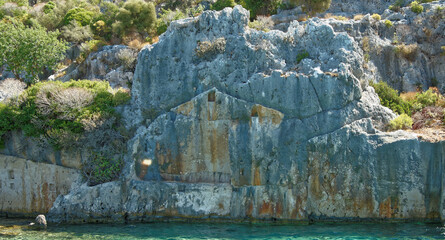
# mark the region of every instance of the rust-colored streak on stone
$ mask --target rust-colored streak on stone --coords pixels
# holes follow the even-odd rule
[[[140,168],[140,173],[138,177],[141,179],[145,179],[144,178],[147,173],[148,167],[147,165],[142,165],[144,164],[139,163],[141,170]]]
[[[49,210],[51,207],[53,201],[50,201],[50,198],[49,193],[50,195],[49,187],[47,182],[46,182],[42,185],[42,189],[43,205],[43,209],[45,209],[45,211],[49,211]]]
[[[212,167],[211,171],[216,172],[222,171],[221,170],[220,168],[224,165],[224,163],[229,161],[228,152],[228,132],[226,128],[220,129],[216,128],[216,126],[211,126],[213,127],[210,133],[209,139],[210,145],[210,152]]]
[[[261,181],[260,168],[258,167],[256,167],[254,171],[254,184],[252,185],[256,186],[260,186],[261,185]]]
[[[392,200],[391,197],[389,197],[379,204],[379,216],[382,217],[387,218],[396,217],[397,212],[398,208],[398,200],[396,199]]]
[[[193,104],[192,100],[181,105],[176,108],[176,113],[187,116],[189,116],[192,111],[193,111],[194,107],[194,102]]]
[[[282,201],[280,200],[276,202],[275,211],[275,215],[276,217],[281,218],[283,213],[283,210]]]
[[[260,209],[259,213],[260,217],[262,215],[270,215],[268,216],[272,215],[273,211],[272,203],[268,202],[263,201],[263,202]]]
[[[279,125],[282,121],[284,114],[276,110],[262,106],[257,104],[252,107],[251,114],[252,117],[258,117],[259,124],[263,124],[263,122],[268,121],[272,122],[272,124]]]

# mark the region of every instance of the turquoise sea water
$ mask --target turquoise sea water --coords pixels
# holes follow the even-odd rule
[[[185,223],[117,224],[100,224],[68,225],[50,226],[45,230],[32,230],[17,226],[13,227],[11,222],[0,221],[0,239],[117,239],[164,239],[168,240],[179,239],[269,239],[273,240],[278,239],[445,239],[445,228],[442,224],[406,223],[367,223],[355,224],[351,223],[331,224],[293,225],[253,224],[219,224]]]

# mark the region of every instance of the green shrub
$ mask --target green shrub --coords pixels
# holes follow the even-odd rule
[[[381,16],[378,14],[374,14],[371,16],[374,20],[379,21],[381,20]]]
[[[156,20],[156,13],[154,5],[150,2],[148,3],[142,0],[130,0],[125,2],[122,8],[120,8],[116,16],[116,21],[113,25],[113,32],[121,36],[127,33],[133,32],[135,31],[141,33],[154,33],[155,31],[157,21]]]
[[[272,28],[274,24],[271,18],[266,16],[258,16],[257,19],[252,22],[249,22],[248,26],[251,28],[261,31],[268,32]]]
[[[309,53],[306,51],[304,51],[298,54],[296,60],[298,65],[303,59],[308,58],[309,58]]]
[[[59,82],[40,82],[29,87],[22,94],[17,102],[8,105],[0,104],[0,137],[7,132],[16,129],[22,129],[27,136],[38,137],[45,136],[56,149],[68,146],[81,134],[86,130],[91,130],[91,126],[99,126],[104,119],[108,119],[116,115],[113,107],[127,102],[130,98],[129,93],[120,90],[113,94],[108,82],[84,80],[79,81]]]
[[[438,93],[433,92],[433,91],[434,90],[430,89],[426,91],[421,93],[417,93],[415,103],[417,103],[419,108],[421,109],[428,106],[435,106],[440,97]]]
[[[80,25],[83,26],[89,25],[91,22],[94,16],[94,13],[83,8],[76,7],[76,8],[71,9],[68,11],[63,19],[62,23],[63,25],[67,25],[74,20],[75,21]]]
[[[227,7],[234,7],[236,4],[234,0],[218,0],[213,4],[211,6],[211,10],[214,10],[219,11]]]
[[[256,18],[257,15],[266,15],[266,16],[275,14],[282,1],[280,0],[241,0],[240,3],[243,7],[250,11],[250,17],[252,20]]]
[[[65,56],[65,52],[68,47],[64,41],[58,40],[59,32],[48,32],[44,29],[40,27],[32,28],[26,27],[20,22],[11,19],[11,22],[0,22],[0,65],[6,65],[8,70],[12,72],[16,78],[29,84],[38,80],[38,75],[42,73],[45,69],[53,69]]]
[[[82,174],[84,178],[90,186],[92,186],[111,181],[118,179],[123,167],[123,162],[122,158],[113,159],[108,157],[101,153],[94,152],[90,158],[87,162],[83,163],[82,168]]]
[[[445,56],[445,46],[441,46],[442,53],[440,54],[443,56]]]
[[[291,0],[292,3],[302,6],[302,10],[308,14],[308,15],[313,16],[317,13],[323,12],[330,8],[331,0]]]
[[[384,22],[385,26],[388,28],[392,27],[393,25],[393,24],[390,20],[386,19]]]
[[[389,8],[390,10],[398,12],[402,6],[403,7],[405,4],[405,0],[396,0],[396,2],[394,4],[389,6]]]
[[[399,114],[406,114],[411,115],[411,110],[412,106],[410,102],[405,101],[399,96],[398,92],[390,87],[387,83],[383,82],[378,82],[380,83],[370,83],[370,84],[375,90],[379,97],[380,101],[382,105],[389,108],[395,112]]]
[[[390,120],[389,126],[389,130],[393,130],[392,131],[396,130],[407,129],[411,129],[413,124],[413,121],[411,117],[406,114],[402,114],[391,121]]]
[[[185,18],[186,16],[183,12],[179,10],[174,10],[176,11],[161,9],[161,13],[162,12],[157,20],[157,34],[160,35],[166,31],[171,22],[177,20]]]
[[[413,1],[410,5],[411,7],[411,11],[418,14],[422,13],[424,9],[422,5],[420,5],[417,1]]]
[[[43,8],[43,12],[46,14],[47,14],[53,11],[53,10],[56,6],[56,4],[54,2],[50,1],[46,3]]]
[[[93,34],[89,25],[84,26],[78,25],[80,24],[76,21],[74,19],[71,23],[61,28],[61,38],[69,42],[80,44],[81,43],[92,39],[93,38]]]

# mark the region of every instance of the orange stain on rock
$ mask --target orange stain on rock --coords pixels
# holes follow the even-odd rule
[[[266,202],[264,200],[260,209],[259,215],[272,215],[273,213],[273,207],[271,203],[270,202]]]

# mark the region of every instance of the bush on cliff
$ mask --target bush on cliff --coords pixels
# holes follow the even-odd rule
[[[234,7],[236,4],[234,0],[218,0],[213,4],[211,5],[211,9],[214,10],[218,11],[222,10],[227,7]]]
[[[84,131],[90,131],[99,126],[108,119],[117,117],[115,113],[114,107],[129,100],[129,94],[120,90],[114,93],[107,82],[80,80],[82,81],[56,82],[42,82],[31,86],[17,99],[8,103],[8,105],[0,105],[0,136],[11,130],[22,129],[27,136],[36,137],[44,137],[56,148],[69,147]]]
[[[380,101],[382,105],[389,108],[395,112],[399,114],[404,114],[411,115],[411,109],[412,107],[410,102],[405,101],[400,97],[398,92],[390,87],[387,83],[383,82],[379,82],[377,83],[372,83],[370,84],[375,90],[379,97]]]
[[[392,120],[389,124],[389,130],[393,131],[398,130],[405,129],[403,130],[410,129],[411,129],[413,124],[413,119],[412,121],[411,117],[406,114],[401,114],[401,115]]]
[[[414,1],[412,3],[411,1],[410,8],[411,6],[411,11],[418,14],[422,13],[424,9],[423,6],[418,3],[420,2]]]
[[[313,16],[317,13],[323,12],[329,9],[331,2],[331,0],[292,0],[290,1],[298,5],[301,5],[303,10],[304,11],[311,16]]]

